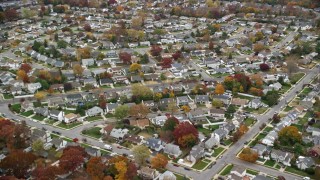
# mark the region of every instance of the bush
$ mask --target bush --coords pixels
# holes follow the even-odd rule
[[[310,175],[314,175],[315,174],[315,170],[312,168],[308,168],[304,170],[307,172],[305,173],[308,173]]]

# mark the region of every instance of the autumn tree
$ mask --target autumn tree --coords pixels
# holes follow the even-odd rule
[[[73,67],[73,71],[76,76],[80,77],[82,74],[84,70],[82,66],[79,64],[74,64]]]
[[[32,166],[35,160],[36,160],[36,156],[34,154],[30,153],[23,152],[22,150],[17,150],[10,152],[0,163],[0,168],[5,169],[9,174],[7,175],[13,175],[17,178],[21,178],[25,179],[27,178],[26,176],[28,171]]]
[[[16,76],[17,80],[22,80],[24,83],[28,83],[29,82],[29,78],[27,74],[24,70],[18,70],[17,73],[17,78]]]
[[[186,113],[190,112],[190,110],[191,110],[189,106],[185,105],[180,108]]]
[[[249,148],[244,148],[242,152],[239,154],[239,158],[243,160],[248,162],[255,163],[257,160],[259,156],[257,152],[254,151]]]
[[[148,107],[141,103],[136,105],[131,106],[129,111],[129,115],[132,116],[139,118],[143,118],[146,117],[146,116],[150,111]]]
[[[117,119],[121,120],[122,119],[126,117],[127,117],[127,116],[129,112],[129,107],[126,105],[122,105],[118,106],[115,110],[115,114],[114,114],[116,118]]]
[[[141,29],[141,28],[143,24],[143,18],[141,17],[135,17],[137,18],[133,18],[131,21],[131,27],[134,29]]]
[[[151,98],[153,97],[153,93],[151,89],[149,87],[139,84],[134,84],[131,86],[132,94],[133,96],[137,96],[143,98]]]
[[[162,154],[159,153],[151,159],[151,163],[152,167],[156,169],[161,168],[165,168],[168,162],[168,158]]]
[[[89,161],[87,162],[86,167],[86,172],[90,175],[92,179],[103,179],[104,177],[104,171],[106,170],[106,166],[103,162],[101,158],[102,157],[91,157]]]
[[[21,64],[21,65],[19,69],[25,71],[27,73],[29,73],[30,72],[32,68],[29,64],[25,63]]]
[[[210,41],[208,46],[209,50],[213,50],[214,49],[214,45],[212,41]]]
[[[171,113],[172,115],[176,113],[179,109],[175,101],[172,101],[168,103],[167,107],[167,111]]]
[[[40,91],[36,93],[35,92],[34,96],[38,102],[42,101],[46,96],[46,93],[44,91]]]
[[[76,56],[77,60],[85,59],[90,58],[91,54],[91,51],[89,47],[86,47],[82,48],[78,48],[76,52]]]
[[[107,102],[105,96],[104,95],[100,95],[98,100],[99,106],[100,108],[105,109],[106,109]]]
[[[129,161],[126,157],[122,156],[116,156],[110,159],[108,164],[107,171],[111,173],[114,177],[122,176],[122,178],[129,179],[134,179],[137,174],[137,168],[133,162],[129,162]],[[119,165],[116,165],[117,164]]]
[[[159,56],[161,54],[162,48],[160,46],[156,45],[152,45],[151,50],[150,51],[152,56]]]
[[[179,124],[179,120],[173,116],[172,116],[168,118],[165,122],[162,128],[162,130],[167,131],[173,131],[178,124]]]
[[[8,8],[4,11],[4,15],[7,20],[10,21],[17,19],[19,16],[18,11],[17,13],[16,9],[12,8]]]
[[[148,157],[149,159],[150,153],[149,148],[143,145],[137,145],[139,146],[135,146],[132,150],[135,161],[136,162],[140,165],[144,165],[146,163],[145,161]]]
[[[268,64],[264,63],[263,63],[258,66],[260,66],[260,70],[263,71],[268,71],[270,68]]]
[[[83,148],[79,146],[69,146],[63,150],[63,153],[59,161],[59,166],[65,173],[69,172],[73,172],[75,170],[81,165],[83,164],[85,159],[87,156],[87,154]]]
[[[187,147],[185,145],[189,144],[189,141],[191,144],[194,140],[196,142],[198,138],[198,132],[196,128],[191,124],[188,122],[183,122],[179,124],[175,127],[175,128],[173,132],[174,138],[176,143],[183,147]]]
[[[286,56],[287,72],[289,76],[290,78],[292,74],[298,70],[298,66],[297,65],[299,58],[299,57],[295,55],[291,55],[287,57]]]
[[[216,108],[219,108],[224,106],[223,102],[221,100],[217,99],[213,99],[212,102],[212,106]]]
[[[85,24],[83,28],[84,28],[85,31],[90,32],[92,29],[90,25],[91,24]]]
[[[286,145],[292,146],[297,143],[301,143],[302,140],[302,136],[297,127],[293,126],[289,126],[282,128],[278,133],[278,140],[279,140],[281,144]]]
[[[61,174],[61,170],[56,166],[49,166],[45,167],[41,166],[37,166],[32,172],[32,174],[31,174],[34,179],[41,180],[55,180],[57,175]]]
[[[194,146],[194,144],[195,146],[198,140],[197,137],[196,137],[192,134],[188,134],[186,135],[185,135],[178,139],[178,143],[180,146],[185,148],[186,147],[190,148]]]
[[[219,83],[218,85],[217,83],[215,90],[215,94],[221,95],[224,94],[225,90],[223,85]]]
[[[256,43],[256,45],[255,43],[253,49],[255,53],[258,53],[264,50],[265,49],[264,45],[260,43]]]
[[[120,52],[119,55],[120,60],[124,63],[122,64],[131,64],[131,61],[132,59],[130,54],[126,52]]]
[[[129,72],[140,72],[141,70],[141,65],[137,63],[132,63],[130,66],[129,70],[131,71]]]
[[[172,60],[171,58],[163,58],[162,63],[162,68],[171,68]]]
[[[44,146],[44,144],[42,140],[40,139],[37,140],[32,143],[32,149],[33,151],[38,153],[42,151]]]

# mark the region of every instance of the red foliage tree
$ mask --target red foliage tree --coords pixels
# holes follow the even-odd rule
[[[90,25],[91,24],[85,24],[83,28],[84,28],[85,31],[90,32],[92,29]]]
[[[270,68],[268,64],[264,63],[260,64],[260,70],[263,71],[268,71]]]
[[[103,95],[102,94],[99,98],[99,104],[100,108],[105,109],[106,109],[107,102],[105,96]]]
[[[214,49],[214,45],[212,41],[210,41],[208,47],[211,51],[212,50]]]
[[[56,178],[56,174],[57,176],[60,172],[59,168],[56,166],[49,166],[47,167],[38,167],[32,172],[32,176],[34,179],[41,180],[55,180]]]
[[[176,60],[182,57],[182,53],[180,51],[178,51],[176,52],[172,55],[172,57],[175,61]]]
[[[131,59],[132,61],[131,56],[129,53],[125,52],[121,52],[120,54],[119,52],[119,56],[120,60],[122,60],[124,64],[131,64]]]
[[[244,74],[235,74],[234,76],[234,80],[235,78],[237,82],[238,81],[242,86],[244,91],[247,92],[251,86],[252,83],[251,82],[250,78]]]
[[[160,46],[156,45],[152,45],[150,52],[151,52],[152,56],[159,56],[161,54],[162,48]]]
[[[18,12],[14,9],[13,8],[9,8],[4,11],[5,18],[9,21],[11,21],[17,19],[19,16]]]
[[[108,6],[109,5],[117,4],[117,1],[115,0],[109,0],[108,2]]]
[[[83,148],[79,146],[69,146],[63,150],[63,153],[60,159],[59,166],[61,169],[62,170],[67,173],[68,172],[76,170],[80,165],[84,163],[84,158],[87,157],[87,154]]]
[[[177,126],[176,127],[174,131],[173,130],[173,135],[176,143],[178,144],[180,138],[182,138],[184,136],[192,134],[194,137],[198,138],[198,134],[199,134],[197,129],[191,124],[188,122],[183,122],[181,123]]]
[[[26,71],[24,72],[29,73],[30,72],[32,68],[29,64],[25,63],[22,63],[24,64],[21,64],[20,69],[21,70]]]
[[[163,58],[162,63],[162,68],[171,68],[172,60],[171,58]]]

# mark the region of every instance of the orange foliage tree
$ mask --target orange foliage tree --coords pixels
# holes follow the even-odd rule
[[[162,154],[159,153],[151,159],[151,164],[153,168],[165,168],[165,166],[166,166],[168,162],[168,158]]]
[[[225,92],[224,86],[223,85],[219,83],[218,85],[217,83],[215,90],[215,94],[221,95],[222,94]]]
[[[254,151],[249,148],[244,148],[242,152],[240,153],[239,158],[243,160],[248,162],[255,163],[258,158],[258,153]]]

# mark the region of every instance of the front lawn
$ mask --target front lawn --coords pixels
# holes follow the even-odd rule
[[[213,158],[214,157],[216,157],[220,155],[225,149],[223,147],[219,147],[213,150],[215,151],[212,153]]]
[[[114,117],[114,115],[110,113],[109,113],[105,115],[106,118],[110,118]]]
[[[293,84],[294,84],[298,82],[305,74],[306,73],[296,73],[292,75],[289,79],[292,85]]]
[[[246,173],[253,175],[258,175],[259,173],[259,172],[254,170],[248,169],[247,168]]]
[[[191,167],[198,170],[203,170],[208,164],[208,163],[201,160],[199,161],[195,164]]]
[[[304,95],[308,95],[312,90],[311,88],[307,87],[305,88],[304,88],[300,94]]]
[[[13,112],[20,113],[21,109],[21,105],[19,104],[14,104],[13,105],[12,104],[10,108]]]
[[[286,106],[284,110],[282,111],[288,112],[292,110],[294,108],[290,106]]]
[[[219,125],[209,125],[209,129],[211,129],[213,131],[217,129],[219,129]]]
[[[12,99],[14,96],[11,94],[3,94],[4,99]]]
[[[176,175],[176,180],[188,180],[190,179],[185,176],[178,174],[174,173],[175,177]]]
[[[20,113],[20,115],[27,117],[31,116],[33,113],[33,111],[31,110],[29,111],[28,111]]]
[[[76,122],[67,124],[62,122],[63,123],[58,124],[57,126],[62,128],[69,129],[70,129],[82,124],[82,122]]]
[[[104,119],[100,116],[91,116],[93,117],[88,117],[87,116],[86,121],[92,122],[93,121],[101,120]]]
[[[213,132],[211,130],[203,128],[204,127],[199,127],[197,128],[199,132],[201,132],[206,136],[211,136],[209,135]]]
[[[231,171],[233,167],[233,164],[230,164],[226,166],[220,174],[220,175],[225,176],[229,174],[230,174]]]
[[[244,120],[244,124],[248,127],[254,124],[255,119],[251,118],[247,118]]]
[[[261,107],[257,109],[250,108],[246,107],[245,109],[244,107],[244,110],[252,113],[258,114],[262,114],[269,108],[265,107]]]
[[[264,165],[272,167],[274,166],[276,162],[272,160],[267,160],[264,164]]]
[[[263,131],[268,132],[272,131],[273,129],[273,127],[267,127],[269,126],[265,127]]]
[[[94,127],[86,130],[84,130],[81,132],[85,135],[90,136],[94,138],[98,138],[97,139],[101,138],[102,134],[100,132],[101,128],[99,127]]]
[[[287,172],[291,172],[291,173],[306,177],[307,175],[307,177],[311,177],[312,179],[312,176],[311,176],[307,173],[304,171],[297,169],[296,169],[292,167],[289,167],[289,166],[285,168],[286,173]]]
[[[232,144],[232,141],[229,139],[225,140],[222,142],[226,145],[224,146],[228,146]]]
[[[291,85],[290,84],[287,84],[283,85],[281,89],[279,91],[280,94],[283,94],[287,92],[291,87]]]
[[[57,122],[57,120],[51,119],[47,119],[45,122],[48,124],[52,125],[53,124]]]
[[[312,113],[311,111],[307,111],[303,117],[304,118],[299,118],[300,120],[299,119],[299,124],[303,125],[308,122],[309,118],[311,118],[313,114]]]

